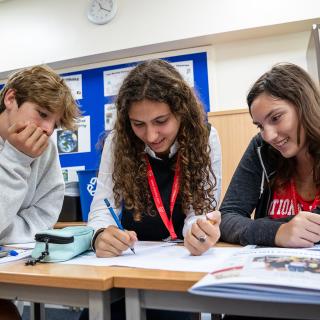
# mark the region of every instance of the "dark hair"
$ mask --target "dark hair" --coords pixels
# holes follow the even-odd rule
[[[254,83],[247,96],[247,102],[250,110],[254,100],[263,93],[272,96],[273,98],[285,100],[289,102],[296,108],[299,124],[297,132],[297,141],[300,142],[300,136],[301,126],[305,131],[309,154],[313,157],[314,161],[313,176],[316,185],[320,186],[320,94],[317,87],[307,72],[295,64],[288,63],[276,64],[270,71],[264,74]],[[287,159],[281,156],[279,152],[272,148],[270,148],[278,160],[277,178],[280,186],[288,182],[294,173],[296,165],[295,158],[291,158]]]
[[[211,168],[210,151],[208,144],[209,131],[206,125],[204,111],[193,90],[171,64],[162,60],[156,59],[143,62],[138,65],[128,74],[121,87],[116,101],[117,113],[117,119],[115,125],[115,134],[114,138],[115,148],[114,170],[113,174],[115,201],[119,205],[122,196],[125,201],[126,208],[134,210],[136,220],[140,220],[142,211],[151,215],[151,201],[146,172],[146,164],[144,154],[145,145],[135,134],[132,129],[128,114],[131,105],[135,102],[145,100],[167,103],[171,111],[176,117],[180,117],[181,122],[177,137],[179,145],[179,155],[181,162],[181,173],[180,194],[184,211],[188,210],[192,206],[197,214],[212,211],[216,205],[213,193],[216,184],[214,175]],[[210,179],[210,172],[214,178],[214,184]]]

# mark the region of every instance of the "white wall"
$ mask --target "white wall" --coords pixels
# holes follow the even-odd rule
[[[209,53],[209,69],[211,94],[210,98],[211,104],[211,111],[221,111],[221,110],[242,108],[246,106],[246,94],[255,80],[275,64],[281,62],[288,62],[295,63],[306,69],[306,51],[310,35],[310,31],[303,32],[241,41],[237,41],[211,46]]]
[[[207,45],[209,57],[209,68],[211,103],[212,110],[220,110],[245,107],[245,95],[251,83],[263,72],[273,64],[279,61],[290,61],[305,66],[305,53],[309,30],[313,22],[320,22],[320,0],[270,0],[266,1],[246,0],[118,0],[119,6],[117,17],[108,24],[101,26],[91,24],[86,18],[86,10],[90,0],[7,0],[0,3],[0,37],[1,41],[0,60],[0,79],[4,79],[10,71],[27,66],[42,63],[49,63],[56,69],[85,65],[85,68],[96,66],[95,62],[105,65],[131,60],[135,60],[137,56],[163,56],[175,54],[174,50]]]

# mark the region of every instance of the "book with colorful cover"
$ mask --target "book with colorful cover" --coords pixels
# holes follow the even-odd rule
[[[218,265],[214,265],[212,271],[190,288],[189,292],[201,295],[217,297],[227,297],[239,299],[282,302],[311,303],[315,303],[320,304],[320,247],[316,246],[310,249],[260,248],[253,246],[249,246],[233,254],[222,263]]]

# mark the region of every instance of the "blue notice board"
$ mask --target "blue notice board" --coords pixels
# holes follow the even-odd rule
[[[110,129],[108,121],[114,121],[115,110],[113,103],[116,97],[117,89],[121,83],[121,76],[123,76],[140,61],[137,62],[70,72],[61,74],[71,88],[80,106],[82,112],[82,116],[78,124],[79,128],[75,132],[59,130],[56,130],[52,137],[57,144],[62,168],[77,167],[82,167],[82,169],[98,169],[100,160],[101,150],[97,145],[106,130]],[[207,56],[206,52],[205,52],[168,57],[164,59],[177,67],[182,67],[185,73],[183,76],[188,78],[189,84],[193,86],[199,98],[203,104],[206,112],[210,111],[207,60]],[[115,80],[110,86],[107,84],[109,75],[114,75],[118,77],[119,83]],[[77,85],[72,84],[73,80]],[[186,74],[191,70],[193,72]]]

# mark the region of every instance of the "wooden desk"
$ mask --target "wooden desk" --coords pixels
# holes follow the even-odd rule
[[[90,320],[95,320],[110,319],[110,305],[111,301],[124,295],[124,291],[119,288],[126,287],[139,288],[143,282],[143,287],[150,288],[158,288],[158,290],[166,290],[170,287],[173,291],[184,292],[204,275],[203,273],[182,272],[178,272],[158,270],[149,270],[120,267],[104,267],[72,265],[50,264],[43,263],[32,266],[25,266],[23,261],[19,261],[14,263],[0,264],[0,298],[15,299],[34,302],[66,305],[82,307],[88,307]],[[115,279],[117,282],[117,289],[115,289]],[[135,287],[136,282],[141,284],[139,286]]]
[[[45,303],[66,305],[84,307],[89,307],[89,318],[98,320],[105,319],[110,319],[110,309],[111,293],[113,298],[115,298],[119,290],[110,291],[113,287],[113,277],[106,268],[86,266],[79,266],[52,264],[40,264],[33,266],[25,266],[23,261],[19,261],[14,263],[0,264],[0,298],[15,299],[26,301]]]
[[[76,226],[84,226],[88,223],[87,222],[79,221],[77,222],[58,222],[54,225],[54,229],[60,229],[65,227]]]
[[[14,263],[0,265],[0,298],[17,299],[26,301],[76,306],[89,307],[90,320],[110,319],[110,302],[125,291],[127,314],[127,320],[145,319],[145,308],[153,309],[180,310],[194,312],[224,313],[251,316],[265,316],[277,318],[306,319],[318,319],[320,312],[320,302],[316,305],[263,302],[259,301],[249,301],[238,299],[205,297],[190,294],[186,291],[205,274],[204,273],[194,272],[183,272],[140,269],[121,267],[103,267],[72,265],[46,264],[39,264],[35,266],[25,266],[22,260]]]
[[[219,314],[230,314],[248,316],[273,317],[277,319],[281,318],[300,319],[319,319],[320,311],[320,300],[318,305],[304,304],[277,303],[266,301],[248,301],[243,299],[217,298],[200,296],[188,293],[187,290],[196,282],[205,275],[204,273],[194,272],[172,272],[160,270],[135,269],[121,268],[114,277],[114,287],[125,289],[127,315],[125,320],[130,320],[145,319],[145,308],[153,309],[176,310],[194,312],[205,312]],[[219,247],[230,246],[230,244],[218,243]]]
[[[166,272],[154,270],[129,270],[125,268],[114,277],[114,287],[125,288],[126,306],[127,313],[126,320],[132,320],[145,319],[145,309],[153,309],[176,310],[194,312],[203,312],[219,314],[230,314],[248,316],[272,317],[278,319],[282,318],[299,319],[319,319],[320,311],[320,300],[318,305],[304,304],[277,303],[265,301],[249,301],[242,299],[221,298],[207,297],[190,294],[186,290],[204,275],[200,273],[180,272]]]

